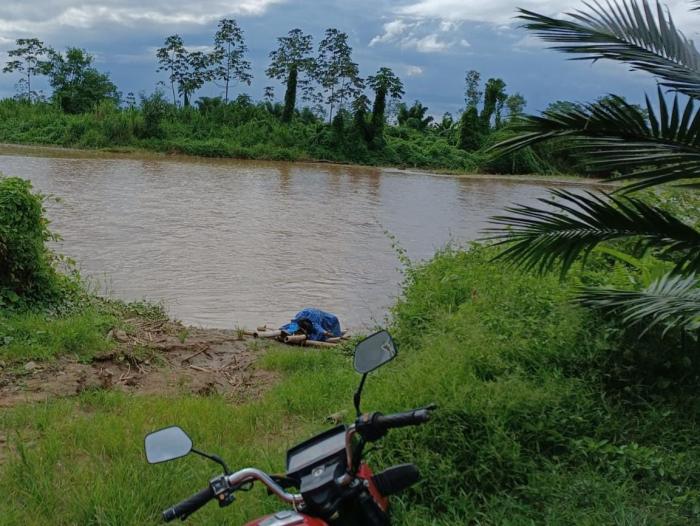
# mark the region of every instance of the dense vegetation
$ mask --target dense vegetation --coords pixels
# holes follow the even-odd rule
[[[409,460],[417,463],[425,477],[423,483],[395,502],[397,524],[416,526],[459,524],[690,524],[700,520],[700,449],[695,418],[700,406],[696,388],[700,372],[697,354],[659,352],[659,341],[649,336],[643,343],[568,301],[578,281],[623,280],[630,270],[600,257],[584,275],[577,270],[566,282],[516,273],[491,263],[492,249],[474,248],[465,252],[441,251],[432,262],[408,270],[406,293],[395,308],[394,331],[401,351],[397,360],[369,380],[364,407],[391,411],[435,401],[441,405],[433,422],[419,429],[395,431],[371,459],[380,466]],[[136,397],[105,390],[88,391],[76,397],[5,410],[0,417],[0,431],[10,447],[0,474],[1,512],[5,524],[157,524],[161,508],[197,490],[216,468],[201,459],[193,457],[166,465],[147,466],[142,454],[142,437],[149,430],[178,421],[201,447],[220,453],[235,467],[255,465],[273,472],[282,469],[285,448],[328,426],[324,417],[344,410],[351,414],[351,395],[357,381],[347,354],[272,348],[258,365],[281,373],[282,380],[259,401],[237,406],[218,396]],[[189,520],[194,524],[240,524],[264,512],[280,508],[279,503],[258,488],[225,510],[210,505]]]
[[[17,97],[0,101],[0,141],[91,148],[137,148],[202,156],[289,160],[318,160],[450,170],[460,172],[535,173],[575,172],[576,168],[554,148],[531,148],[500,159],[487,151],[488,147],[513,135],[510,128],[527,104],[521,94],[508,94],[504,80],[494,77],[483,83],[478,71],[467,71],[465,82],[465,110],[455,118],[447,112],[439,121],[429,114],[429,108],[417,101],[410,105],[400,101],[405,94],[402,80],[386,66],[362,79],[346,34],[334,28],[328,29],[315,49],[312,36],[295,29],[278,39],[278,48],[272,51],[266,74],[286,86],[282,103],[276,100],[273,87],[267,86],[263,101],[254,101],[239,89],[253,81],[243,32],[234,19],[221,20],[209,53],[188,50],[180,35],[170,35],[156,54],[158,70],[168,78],[154,93],[122,96],[106,74],[95,69],[93,58],[87,51],[71,47],[61,54],[37,39],[19,39],[3,71],[19,76]],[[53,92],[48,97],[34,88],[40,75],[47,78]],[[205,85],[214,85],[222,96],[197,98],[196,93]]]

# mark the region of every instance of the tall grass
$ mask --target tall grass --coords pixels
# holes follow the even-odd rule
[[[700,406],[697,390],[681,382],[641,387],[647,377],[628,360],[629,349],[620,335],[569,302],[569,284],[519,274],[490,264],[488,250],[474,249],[467,252],[441,252],[430,263],[410,270],[408,288],[395,309],[394,330],[400,349],[398,358],[368,380],[364,410],[399,411],[434,401],[441,405],[435,419],[421,428],[394,431],[369,458],[379,468],[398,462],[414,461],[424,474],[422,483],[394,502],[396,524],[416,526],[464,524],[694,524],[700,520],[700,451],[697,417]],[[199,448],[221,454],[235,468],[254,465],[273,472],[283,469],[284,449],[327,427],[325,416],[345,410],[351,418],[351,395],[358,379],[346,354],[327,351],[273,348],[257,366],[277,371],[283,378],[258,401],[236,406],[221,397],[135,397],[99,390],[74,398],[5,410],[0,416],[0,431],[11,447],[0,462],[0,514],[3,524],[157,524],[160,510],[202,488],[217,466],[193,456],[164,465],[147,466],[142,453],[142,436],[154,429],[177,422],[189,432]],[[222,511],[212,504],[191,518],[190,524],[238,524],[281,506],[258,487]],[[685,372],[698,371],[697,356],[686,356]]]

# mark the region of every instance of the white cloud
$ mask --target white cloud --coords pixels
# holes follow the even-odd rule
[[[400,17],[383,25],[383,33],[371,39],[369,46],[374,46],[378,44],[394,44],[404,49],[413,49],[421,53],[439,53],[444,52],[457,45],[468,47],[469,43],[461,37],[460,29],[461,23],[444,20],[420,20]]]
[[[441,32],[450,32],[456,30],[459,26],[459,24],[453,21],[447,20],[442,20],[439,27]]]
[[[430,34],[421,38],[409,38],[402,41],[402,47],[407,48],[413,48],[422,53],[431,53],[442,52],[449,48],[452,45],[446,41],[439,39],[438,35],[434,34]]]
[[[422,76],[424,73],[424,71],[422,67],[414,65],[409,65],[405,67],[405,69],[406,75],[410,77]]]
[[[465,39],[461,39],[459,43],[461,46],[467,48],[467,47],[471,47],[471,44]]]
[[[418,0],[394,9],[395,15],[419,19],[436,19],[454,23],[462,21],[487,22],[497,25],[513,24],[518,22],[514,20],[518,7],[552,16],[579,9],[586,9],[583,0],[431,0]],[[689,0],[662,0],[669,8],[677,25],[690,36],[700,30],[700,15],[688,13],[691,5]]]
[[[250,16],[261,15],[272,5],[281,3],[286,0],[205,0],[198,2],[179,0],[157,0],[145,2],[141,0],[101,0],[90,4],[78,2],[74,0],[55,0],[48,2],[22,1],[5,1],[0,6],[0,32],[14,35],[27,33],[38,34],[54,30],[75,28],[80,29],[89,29],[107,23],[129,26],[140,24],[163,25],[197,25],[206,24],[228,15]]]
[[[408,23],[401,19],[396,19],[383,25],[384,34],[375,36],[370,42],[369,47],[373,46],[379,43],[384,43],[393,42],[401,38],[406,33],[418,25],[415,23]]]

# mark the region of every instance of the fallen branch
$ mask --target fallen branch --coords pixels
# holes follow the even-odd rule
[[[278,331],[256,332],[252,335],[256,338],[276,338],[282,335],[282,331],[276,330]]]
[[[288,335],[284,337],[284,343],[292,344],[293,343],[300,343],[300,344],[307,340],[307,336],[303,334],[298,334],[300,335]]]
[[[200,355],[205,353],[209,350],[209,346],[205,345],[202,348],[193,354],[187,357],[182,360],[181,361],[182,364],[189,361],[193,358]]]

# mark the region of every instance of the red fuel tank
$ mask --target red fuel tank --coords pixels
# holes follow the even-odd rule
[[[306,516],[294,511],[286,510],[253,521],[246,524],[246,526],[328,526],[326,522],[316,518]]]

